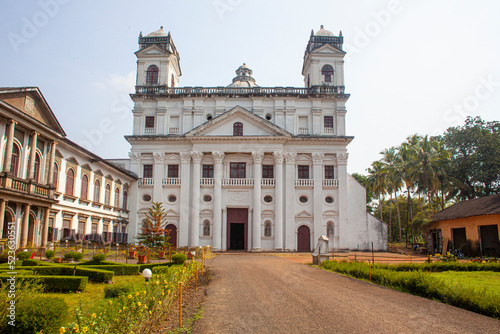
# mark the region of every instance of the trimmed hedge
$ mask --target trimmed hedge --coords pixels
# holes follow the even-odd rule
[[[178,253],[173,255],[172,256],[172,262],[174,262],[176,264],[184,264],[187,260],[187,256],[186,254]]]
[[[52,297],[36,296],[23,301],[18,305],[16,305],[16,326],[11,326],[6,324],[1,333],[54,333],[58,332],[68,311],[68,307],[62,298]]]
[[[76,267],[76,273],[74,267],[53,265],[55,266],[46,266],[24,267],[23,269],[29,270],[33,270],[36,274],[48,276],[52,275],[61,276],[72,276],[75,271],[75,276],[84,276],[88,278],[90,282],[95,282],[104,283],[113,279],[114,273],[111,271],[89,268],[90,269]]]
[[[139,273],[139,265],[131,265],[124,264],[122,265],[95,265],[91,266],[91,265],[85,267],[85,268],[94,269],[98,269],[115,272],[114,273],[114,275],[138,275]]]
[[[78,266],[87,266],[85,265],[94,266],[113,265],[122,265],[123,263],[108,261],[100,261],[88,260],[90,261],[85,261],[78,264]]]
[[[24,252],[20,252],[16,254],[16,258],[19,260],[25,260],[30,258],[32,254],[31,252],[26,252],[22,251]]]
[[[23,266],[38,266],[39,264],[37,260],[29,259],[25,259],[27,260],[23,260],[22,265]]]
[[[175,266],[181,266],[176,264],[172,262],[167,266],[158,266],[154,267],[151,269],[153,274],[158,274],[167,272],[170,268],[170,267]]]
[[[154,263],[146,264],[140,264],[140,270],[139,268],[140,273],[142,273],[144,269],[149,269],[151,270],[156,267],[168,266],[169,267],[175,264],[174,262],[167,262],[163,263],[158,263],[152,264]]]
[[[421,271],[432,272],[455,271],[489,271],[500,272],[500,263],[476,263],[470,262],[466,263],[456,262],[434,262],[432,263],[420,263],[416,264],[406,263],[397,265],[377,264],[374,265],[374,268],[396,271]]]
[[[43,284],[46,292],[58,292],[83,291],[88,283],[88,277],[78,276],[37,276],[28,275],[26,276],[21,276],[25,279],[30,280],[39,280],[41,284]],[[11,276],[4,275],[0,274],[0,282],[6,282]]]
[[[73,251],[71,251],[64,254],[64,259],[67,260],[74,259],[72,260],[79,261],[83,259],[83,254],[79,252]]]
[[[34,271],[32,270],[26,270],[22,269],[13,271],[17,273],[17,275],[34,275]],[[7,272],[13,272],[9,269],[6,269],[0,268],[0,275],[3,274],[7,274]]]
[[[104,297],[107,298],[115,298],[125,294],[131,293],[134,291],[134,287],[132,285],[128,284],[117,284],[113,285],[109,285],[104,288]]]

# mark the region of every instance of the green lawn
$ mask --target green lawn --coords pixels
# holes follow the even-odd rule
[[[63,298],[66,303],[69,307],[69,312],[66,318],[66,323],[74,319],[74,309],[81,302],[85,313],[97,313],[105,308],[108,301],[104,299],[104,288],[109,284],[91,283],[89,282],[83,292],[77,293],[44,293],[43,296],[59,297]],[[113,280],[114,284],[125,284],[129,283],[140,288],[140,286],[145,286],[144,278],[140,275],[134,276],[114,276]]]
[[[471,272],[466,272],[444,271],[446,272],[434,273],[428,273],[432,276],[438,278],[447,282],[453,286],[469,287],[474,289],[486,291],[486,292],[495,294],[500,297],[500,272],[483,271]]]

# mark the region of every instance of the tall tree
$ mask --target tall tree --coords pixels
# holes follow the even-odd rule
[[[386,192],[386,178],[384,172],[382,163],[379,161],[374,161],[369,169],[367,170],[369,174],[367,178],[367,184],[368,188],[372,191],[378,196],[379,202],[379,208],[380,218],[383,222],[383,217],[382,208],[383,204],[382,199],[383,196]]]
[[[167,233],[166,227],[167,223],[165,210],[160,202],[153,202],[151,207],[146,214],[146,218],[143,222],[143,224],[141,227],[141,232],[136,238],[140,243],[150,248],[161,247],[167,247],[170,245],[168,241],[170,237]]]
[[[379,153],[383,156],[381,160],[383,172],[386,174],[386,181],[387,191],[390,195],[392,204],[393,200],[392,196],[394,193],[394,198],[396,205],[398,218],[399,238],[399,242],[401,242],[402,238],[401,218],[400,213],[399,204],[397,200],[397,193],[402,187],[402,177],[399,167],[399,159],[395,146],[385,150]],[[391,231],[392,233],[392,220],[390,218],[390,223]],[[390,212],[390,217],[392,218],[392,211]],[[390,236],[390,242],[391,240],[391,234]],[[390,207],[392,210],[392,205]]]

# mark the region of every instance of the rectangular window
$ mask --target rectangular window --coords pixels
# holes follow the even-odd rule
[[[155,117],[153,116],[146,116],[145,119],[145,127],[148,128],[154,128],[155,126]]]
[[[214,176],[214,166],[212,165],[203,165],[202,176],[204,178],[213,178]]]
[[[272,165],[262,165],[262,178],[274,178],[274,166]]]
[[[327,128],[333,128],[334,126],[333,120],[333,116],[324,116],[324,127]]]
[[[324,178],[327,179],[334,179],[334,166],[324,166]]]
[[[309,166],[299,165],[298,168],[298,179],[309,179]]]
[[[178,178],[179,176],[179,166],[177,165],[168,165],[168,178]]]
[[[143,178],[153,178],[153,165],[144,165],[143,168]]]
[[[245,178],[246,176],[246,164],[244,163],[231,163],[230,166],[230,178]]]

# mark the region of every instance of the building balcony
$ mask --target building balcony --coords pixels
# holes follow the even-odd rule
[[[273,178],[265,178],[261,179],[261,186],[264,188],[274,188],[275,186],[275,179]]]
[[[167,187],[180,187],[181,185],[181,178],[163,178],[162,181],[162,186]]]
[[[23,196],[28,196],[30,197],[44,200],[55,201],[54,196],[54,189],[50,186],[37,183],[32,180],[28,180],[16,177],[7,173],[0,173],[0,190],[13,194],[17,194]]]
[[[146,136],[147,135],[154,135],[155,133],[155,128],[145,128],[144,132]]]
[[[170,127],[169,130],[169,134],[179,134],[179,128],[177,127]]]
[[[305,135],[309,134],[309,129],[305,127],[299,127],[298,132],[299,135]]]
[[[200,186],[203,187],[213,187],[214,185],[214,178],[201,178],[200,181]]]
[[[334,130],[333,128],[329,128],[325,127],[324,130],[324,134],[329,134],[333,135],[334,134]]]
[[[310,188],[314,187],[314,179],[296,179],[295,182],[295,187],[298,188]]]
[[[337,179],[324,179],[323,178],[322,183],[323,188],[330,189],[334,189],[338,188],[339,182],[339,180]]]
[[[254,179],[246,178],[229,178],[227,179],[222,179],[221,182],[222,187],[232,187],[245,188],[249,188],[253,187],[254,183]]]
[[[146,186],[144,187],[150,186],[154,186],[154,178],[141,178],[139,179],[138,180],[138,185],[141,186]]]

